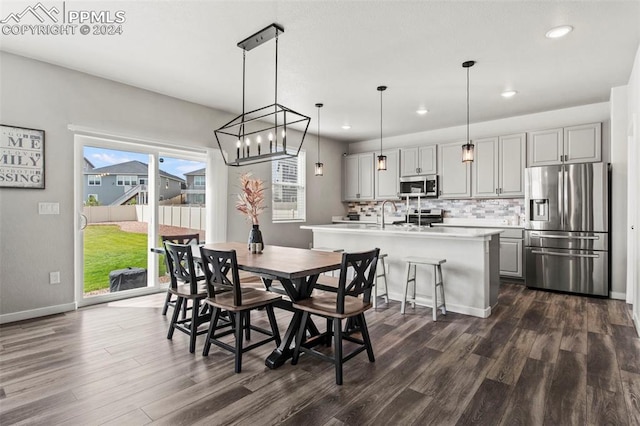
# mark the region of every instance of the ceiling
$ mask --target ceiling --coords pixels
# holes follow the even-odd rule
[[[463,2],[423,1],[169,1],[65,2],[66,10],[124,10],[123,35],[22,36],[0,35],[0,49],[237,114],[242,110],[242,51],[236,43],[275,21],[286,30],[279,38],[278,102],[313,118],[309,130],[316,133],[316,103],[323,102],[321,135],[348,142],[374,139],[380,136],[380,94],[375,88],[381,84],[389,87],[383,95],[383,135],[390,136],[460,125],[466,123],[466,70],[460,65],[467,60],[478,61],[470,71],[470,111],[471,123],[609,100],[610,88],[627,84],[640,40],[640,1],[534,1],[481,1]],[[247,52],[247,110],[271,104],[274,100],[274,41]],[[574,31],[562,39],[545,39],[546,30],[565,23],[574,26]],[[3,1],[0,7],[0,19],[36,3]],[[519,91],[511,100],[499,96],[505,88]],[[62,9],[62,2],[43,1],[46,7],[55,5]],[[421,106],[430,111],[422,117],[415,112]],[[353,126],[349,131],[340,128],[344,123]],[[225,123],[210,123],[213,129]]]

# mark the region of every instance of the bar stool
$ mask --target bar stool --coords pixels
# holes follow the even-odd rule
[[[416,268],[417,264],[433,266],[433,272],[434,276],[433,285],[433,300],[432,305],[433,317],[433,321],[437,321],[437,309],[441,308],[443,315],[446,315],[446,310],[444,286],[441,265],[446,262],[446,259],[439,259],[416,257],[408,257],[404,259],[407,264],[406,269],[406,281],[403,300],[401,306],[401,313],[405,315],[405,307],[407,300],[408,287],[411,281],[413,281],[413,298],[409,300],[409,301],[415,309],[416,283],[416,277],[417,275]],[[437,290],[440,286],[442,303],[438,304]],[[413,276],[410,275],[413,269]]]
[[[379,296],[384,298],[384,302],[388,304],[388,296],[387,283],[385,259],[388,255],[385,253],[379,255],[378,263],[378,267],[376,271],[374,290],[373,305],[374,309],[377,308],[377,302],[379,283],[379,278],[384,278],[384,293],[380,293]]]

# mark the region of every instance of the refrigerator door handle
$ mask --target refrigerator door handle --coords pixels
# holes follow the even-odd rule
[[[531,237],[535,237],[553,239],[565,239],[586,240],[598,240],[601,238],[598,236],[568,236],[546,235],[541,235],[537,233],[531,233]]]
[[[533,254],[548,255],[555,256],[568,257],[589,258],[597,258],[601,257],[597,254],[572,254],[556,252],[540,251],[536,251],[534,250],[530,252]]]

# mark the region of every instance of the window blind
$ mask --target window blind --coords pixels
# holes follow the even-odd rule
[[[305,178],[306,174],[305,165],[305,151],[300,151],[297,157],[294,157],[278,160],[272,162],[272,222],[306,221],[306,186]]]

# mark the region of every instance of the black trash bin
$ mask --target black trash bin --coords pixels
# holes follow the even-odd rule
[[[114,270],[109,273],[110,292],[113,292],[138,288],[147,286],[147,273],[146,269],[135,267],[129,267],[125,269]]]

